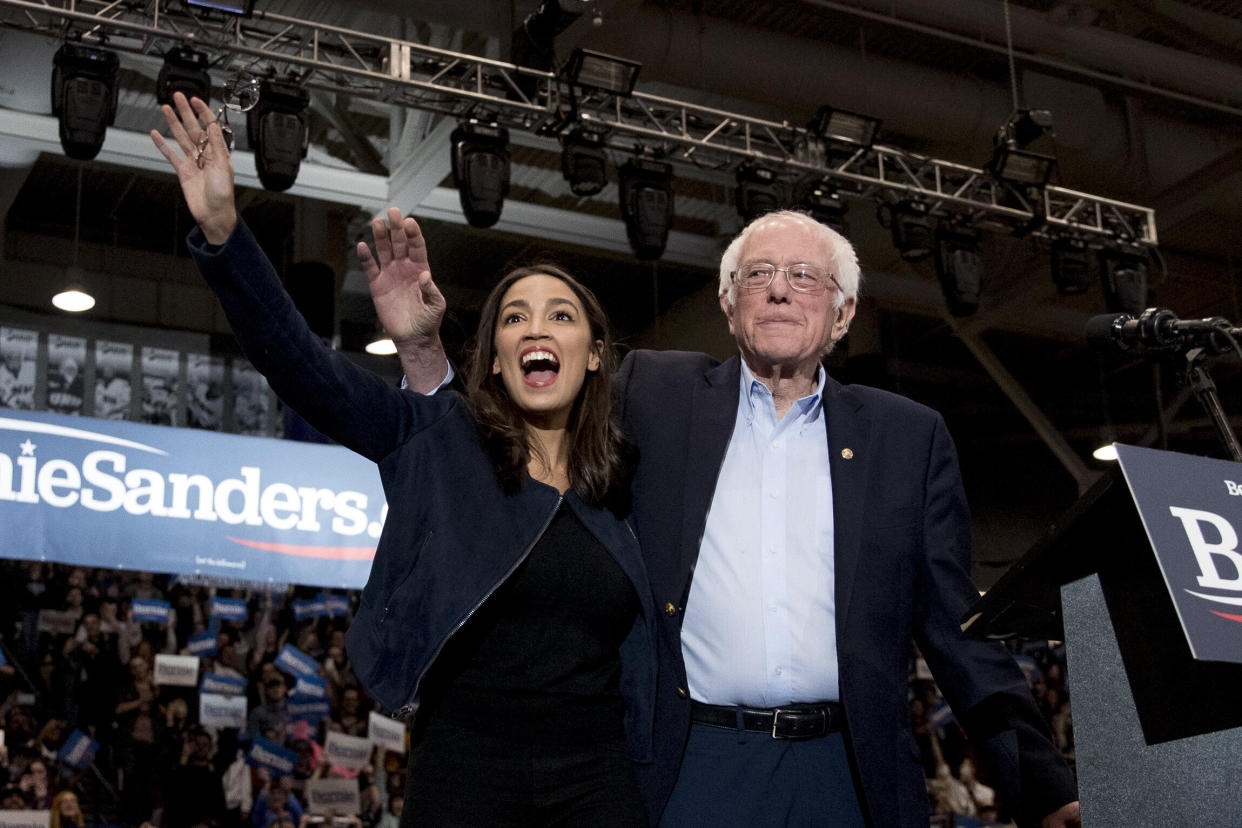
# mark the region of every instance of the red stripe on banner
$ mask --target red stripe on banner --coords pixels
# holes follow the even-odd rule
[[[1242,615],[1230,614],[1225,613],[1212,610],[1213,614],[1215,614],[1226,619],[1237,622],[1242,623]]]
[[[227,539],[241,545],[261,550],[302,557],[336,560],[372,560],[375,554],[377,547],[341,547],[319,546],[305,546],[255,541],[230,537]]]

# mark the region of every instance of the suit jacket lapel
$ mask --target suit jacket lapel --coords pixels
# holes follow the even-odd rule
[[[869,461],[870,422],[861,402],[851,392],[830,377],[826,381],[824,393],[834,514],[835,612],[839,642],[855,586],[861,546],[860,539]]]
[[[696,560],[717,481],[736,419],[740,368],[739,356],[735,356],[705,373],[703,379],[694,385],[691,399],[690,432],[687,436],[687,452],[680,572],[685,579],[682,596]]]

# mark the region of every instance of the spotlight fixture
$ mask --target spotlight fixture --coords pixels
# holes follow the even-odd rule
[[[572,84],[585,88],[598,90],[626,97],[632,93],[642,63],[612,56],[586,49],[576,48],[562,71],[562,76]]]
[[[490,227],[498,221],[509,189],[510,166],[508,150],[509,132],[497,122],[471,118],[460,123],[450,136],[452,148],[451,166],[454,183],[458,189],[463,212],[470,226],[481,228]]]
[[[1121,243],[1114,247],[1101,250],[1099,254],[1100,274],[1106,304],[1110,312],[1140,315],[1148,305],[1147,256],[1142,247],[1131,243]]]
[[[807,212],[818,221],[828,226],[843,236],[848,237],[849,229],[846,219],[847,208],[837,189],[827,181],[819,181],[807,186],[799,202],[799,207]]]
[[[1051,272],[1053,281],[1059,294],[1064,295],[1077,295],[1087,292],[1090,282],[1091,261],[1085,240],[1074,237],[1063,237],[1054,242],[1051,249]]]
[[[119,58],[114,52],[87,46],[80,43],[65,42],[54,55],[52,81],[52,108],[59,121],[59,137],[66,156],[80,160],[91,160],[97,156],[102,147],[107,127],[114,122],[117,105],[117,89],[116,78],[119,67]]]
[[[781,201],[780,185],[773,170],[748,161],[740,166],[736,172],[736,180],[735,201],[737,210],[744,223],[748,224],[757,218],[780,207]]]
[[[815,116],[807,125],[808,130],[824,140],[861,148],[868,148],[872,146],[881,124],[881,120],[864,115],[835,108],[826,105],[820,107]]]
[[[1056,161],[1054,149],[1051,111],[1044,109],[1020,109],[1015,111],[995,135],[993,156],[988,165],[989,172],[997,179],[1016,185],[1042,187],[1046,186],[1055,168]]]
[[[982,286],[982,262],[979,252],[979,233],[975,229],[959,225],[941,224],[936,228],[936,269],[949,311],[954,316],[969,316],[977,310]]]
[[[78,313],[87,311],[93,308],[96,302],[93,296],[79,285],[71,284],[52,297],[52,304],[60,310],[71,313]]]
[[[279,192],[289,189],[296,180],[301,160],[306,155],[309,135],[306,109],[309,104],[309,94],[296,82],[268,79],[261,82],[259,101],[247,114],[247,139],[254,152],[258,177],[266,189]]]
[[[907,199],[892,205],[882,205],[880,211],[881,223],[890,229],[894,245],[900,254],[902,259],[910,262],[921,261],[931,255],[934,245],[932,223],[926,203],[915,199]]]
[[[572,193],[579,196],[591,196],[599,193],[607,183],[607,163],[604,148],[604,135],[598,132],[575,128],[564,137],[561,160],[563,177],[569,182]]]
[[[674,194],[672,186],[672,165],[644,158],[633,158],[619,169],[619,193],[621,214],[626,226],[628,239],[637,257],[643,260],[657,260],[664,252],[674,212]]]
[[[163,65],[160,70],[157,81],[157,99],[159,103],[171,105],[174,92],[180,91],[188,98],[197,97],[205,102],[209,101],[211,82],[207,69],[209,62],[207,55],[182,44],[175,46],[165,53]]]

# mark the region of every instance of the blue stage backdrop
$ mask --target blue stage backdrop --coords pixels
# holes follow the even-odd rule
[[[118,568],[358,589],[365,584],[387,508],[375,465],[341,447],[33,412],[0,410],[0,556],[108,568]]]

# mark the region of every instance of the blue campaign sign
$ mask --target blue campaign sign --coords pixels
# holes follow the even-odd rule
[[[1242,464],[1227,461],[1117,444],[1117,451],[1123,472],[1195,659],[1242,663],[1242,555],[1239,551],[1239,529],[1242,525]]]
[[[0,418],[0,525],[5,526],[0,556],[96,567],[102,566],[353,589],[364,586],[387,508],[375,465],[341,447],[33,412],[6,410]]]
[[[311,676],[317,676],[321,665],[313,658],[304,652],[291,645],[286,644],[280,652],[274,662],[275,666],[294,677]]]
[[[213,673],[203,674],[199,689],[200,693],[232,696],[245,694],[247,683],[246,679],[237,677]]]
[[[170,602],[156,599],[142,599],[136,598],[131,601],[132,618],[136,622],[146,622],[167,625],[169,620]]]
[[[208,656],[212,656],[216,655],[218,637],[215,632],[210,630],[192,635],[188,637],[187,645],[188,652],[192,655],[201,657]]]
[[[296,753],[262,737],[255,737],[252,741],[250,748],[247,754],[247,761],[250,765],[269,769],[277,776],[288,775],[292,774],[296,761]]]
[[[312,724],[316,724],[323,719],[328,718],[330,714],[330,705],[326,698],[302,695],[295,693],[286,701],[286,709],[293,721],[306,721]]]
[[[306,599],[292,602],[292,608],[296,621],[302,621],[322,617],[328,617],[329,613],[325,604],[321,601],[317,599]]]
[[[321,593],[315,600],[322,601],[327,611],[328,617],[346,617],[349,613],[349,600],[346,596],[327,593]]]
[[[217,619],[232,621],[245,622],[248,617],[248,608],[244,599],[234,598],[212,597],[210,603],[210,614],[213,621]]]
[[[66,740],[58,753],[59,760],[68,765],[80,768],[90,765],[98,748],[98,743],[80,731],[74,730]]]

